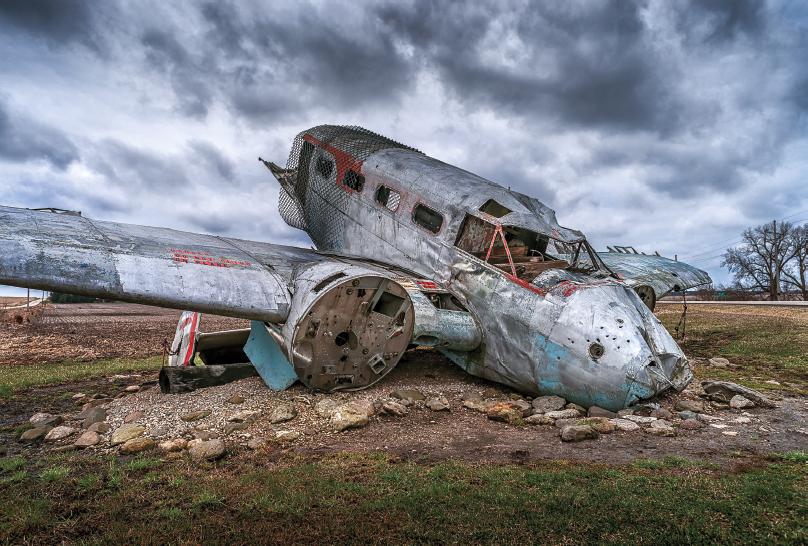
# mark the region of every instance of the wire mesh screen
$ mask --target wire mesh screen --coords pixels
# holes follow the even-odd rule
[[[292,183],[280,193],[279,210],[284,220],[291,226],[306,231],[319,250],[338,251],[342,249],[341,235],[344,231],[345,213],[350,190],[361,193],[365,181],[361,173],[362,163],[375,152],[389,148],[414,149],[357,126],[344,126],[322,125],[303,132],[296,136],[286,167]]]

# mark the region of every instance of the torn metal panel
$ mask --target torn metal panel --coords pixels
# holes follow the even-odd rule
[[[706,272],[685,263],[654,255],[614,253],[597,253],[610,270],[617,274],[627,285],[634,287],[649,287],[653,289],[653,301],[660,299],[670,292],[684,290],[710,283],[711,279]]]

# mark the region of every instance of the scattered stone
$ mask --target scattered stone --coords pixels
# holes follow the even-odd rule
[[[616,427],[606,417],[588,417],[578,421],[575,425],[588,425],[601,434],[608,434],[613,432]]]
[[[748,424],[752,422],[752,419],[748,417],[742,416],[735,419],[734,422],[741,424]]]
[[[195,446],[203,442],[203,440],[198,439],[194,439],[187,442],[187,449],[189,449],[189,450]]]
[[[124,392],[129,393],[138,392],[140,388],[140,387],[136,385],[131,385],[133,386],[127,386],[124,390]]]
[[[698,401],[685,399],[677,402],[674,407],[674,411],[690,411],[700,413],[704,411],[704,402]]]
[[[74,451],[79,447],[74,444],[67,444],[69,445],[60,446],[53,449],[50,451],[57,453],[67,452],[72,451]]]
[[[311,436],[316,434],[316,432],[314,429],[308,428],[304,428],[306,429],[302,429],[301,431],[303,434]]]
[[[634,409],[632,408],[628,408],[620,410],[617,413],[617,418],[621,419],[628,415],[633,415],[634,413]]]
[[[586,416],[587,414],[587,409],[577,404],[573,403],[567,403],[564,407],[564,409],[574,409],[578,411],[580,416]]]
[[[128,394],[125,392],[121,392],[114,397],[115,400],[125,397]]]
[[[716,402],[711,402],[712,407],[716,409],[717,410],[725,410],[730,409],[730,408],[729,404],[722,403]]]
[[[769,407],[777,407],[774,403],[762,394],[754,390],[731,382],[713,381],[703,381],[702,386],[712,399],[718,402],[728,403],[734,395],[740,395],[752,401],[758,405]]]
[[[25,443],[32,443],[41,440],[54,428],[48,425],[44,425],[26,431],[22,434],[20,438],[20,442]]]
[[[199,410],[201,411],[196,411],[185,414],[181,416],[181,419],[186,422],[191,422],[199,420],[211,414],[211,410]]]
[[[562,429],[568,426],[574,426],[578,423],[579,419],[577,416],[576,418],[560,419],[554,420],[555,427]],[[552,419],[549,416],[548,419]]]
[[[600,417],[608,419],[613,419],[619,417],[616,413],[597,406],[591,406],[585,414],[589,417]]]
[[[651,411],[650,416],[665,420],[672,419],[675,415],[663,407],[661,407]]]
[[[782,386],[780,385],[782,384],[774,380],[766,380],[765,383],[774,385],[778,386]]]
[[[548,411],[544,413],[547,417],[555,419],[574,419],[580,417],[579,411],[572,409],[563,409],[565,410]]]
[[[725,358],[718,357],[714,357],[709,360],[709,362],[712,366],[721,367],[725,367],[729,365],[729,361]]]
[[[554,425],[554,420],[542,414],[535,414],[530,416],[525,419],[525,423],[533,425],[550,425],[550,426]]]
[[[641,428],[638,424],[626,419],[618,418],[614,419],[610,419],[610,423],[614,425],[617,429],[630,432],[639,430]]]
[[[145,415],[144,412],[140,411],[135,411],[130,413],[125,416],[123,422],[127,424],[130,423],[137,421]]]
[[[527,417],[533,414],[533,408],[531,404],[524,400],[517,400],[513,402],[519,407],[522,412],[522,417]]]
[[[481,395],[476,392],[471,391],[464,393],[461,398],[461,401],[465,401],[471,399],[482,399]]]
[[[235,431],[248,429],[252,423],[250,422],[242,422],[240,423],[227,423],[224,428],[224,435],[228,435]]]
[[[500,394],[498,390],[494,388],[489,388],[487,389],[480,394],[484,398],[490,399],[499,398]]]
[[[263,437],[256,437],[249,440],[247,444],[247,447],[254,450],[267,445],[269,443],[267,439]]]
[[[496,421],[510,423],[517,419],[522,419],[522,410],[518,405],[512,402],[497,402],[492,408],[488,410],[487,415],[489,419]]]
[[[188,443],[185,439],[181,438],[175,438],[177,439],[168,440],[160,443],[159,446],[163,451],[170,452],[177,452],[185,450],[187,447]]]
[[[36,427],[41,426],[43,422],[53,418],[54,415],[47,413],[36,413],[30,417],[29,422]],[[53,426],[58,426],[56,425],[50,425]]]
[[[132,454],[155,448],[155,443],[151,438],[145,437],[138,437],[127,441],[121,446],[120,451],[121,454]]]
[[[678,417],[683,420],[689,420],[689,419],[701,421],[701,417],[698,413],[691,411],[682,411],[678,413]]]
[[[151,428],[147,431],[148,435],[153,438],[159,438],[167,435],[171,433],[172,429],[167,425],[162,425],[162,426]]]
[[[86,394],[82,393],[77,393],[72,396],[73,401],[74,400],[78,400],[83,398],[86,397]]]
[[[75,428],[64,426],[57,426],[48,432],[44,438],[44,441],[49,442],[55,442],[66,438],[81,431]]]
[[[486,413],[497,404],[492,400],[484,400],[481,398],[469,398],[462,403],[463,406],[472,410],[477,411],[482,413]]]
[[[656,418],[652,417],[646,417],[635,415],[628,415],[624,417],[624,419],[632,421],[636,423],[643,424],[648,424],[653,422],[657,420]]]
[[[696,430],[702,428],[703,425],[697,420],[692,418],[690,418],[682,421],[679,427],[680,429],[691,430]]]
[[[554,395],[550,396],[543,396],[535,398],[532,402],[534,412],[541,413],[546,413],[552,411],[557,411],[563,409],[567,402],[564,398]]]
[[[440,397],[432,398],[426,401],[426,405],[429,409],[436,412],[439,411],[448,411],[450,410],[448,401],[445,397],[441,396]]]
[[[226,450],[224,442],[220,439],[215,439],[210,441],[202,441],[190,448],[189,452],[192,458],[197,461],[218,459],[224,455]]]
[[[359,407],[354,404],[349,403],[336,408],[331,415],[331,424],[338,433],[348,428],[361,427],[368,425],[368,417],[363,408]]]
[[[235,405],[239,405],[243,403],[244,403],[245,399],[242,396],[236,395],[227,400],[227,403]]]
[[[107,411],[103,408],[92,408],[83,412],[78,415],[78,419],[83,419],[82,428],[89,429],[93,425],[97,423],[101,423],[105,421],[107,417]]]
[[[99,399],[95,399],[87,403],[82,406],[82,411],[86,411],[86,410],[105,405],[113,401],[113,398],[103,398]]]
[[[338,406],[338,405],[333,399],[329,398],[325,398],[315,404],[315,411],[320,417],[325,418],[330,418],[332,413]]]
[[[722,431],[722,434],[729,436],[737,436],[739,432],[735,431]]]
[[[734,395],[730,400],[729,404],[731,408],[736,409],[744,409],[751,408],[755,407],[755,403],[741,395]]]
[[[199,439],[204,441],[208,441],[210,440],[219,438],[219,435],[213,431],[205,431],[198,431],[193,434],[194,439]]]
[[[387,401],[382,404],[380,411],[388,415],[399,416],[403,416],[408,413],[408,409],[401,404],[391,401]]]
[[[589,439],[597,439],[598,433],[591,427],[587,425],[581,426],[567,426],[562,429],[562,436],[561,434],[562,441],[569,442],[577,442]]]
[[[276,434],[276,439],[282,441],[291,441],[296,439],[300,437],[301,433],[296,431],[288,430],[278,431]]]
[[[394,392],[390,394],[391,397],[399,400],[409,398],[415,400],[425,400],[425,396],[416,390],[399,390]]]
[[[366,413],[369,417],[375,415],[376,411],[372,401],[368,399],[361,399],[350,402],[364,409]]]
[[[662,419],[657,419],[657,420],[651,423],[650,424],[651,427],[672,427],[672,424],[666,420]]]
[[[63,417],[58,415],[39,421],[36,426],[41,426],[46,425],[54,427],[57,427],[63,423]]]
[[[295,402],[301,403],[307,405],[312,405],[313,399],[311,395],[305,394],[303,395],[298,395],[294,397],[293,397],[292,401]]]
[[[142,436],[146,429],[145,426],[133,424],[125,424],[113,432],[110,442],[111,446],[122,444],[128,441]]]
[[[284,422],[294,419],[297,415],[297,410],[292,403],[283,403],[276,407],[270,416],[270,422],[273,424]]]
[[[668,437],[675,436],[675,432],[668,422],[664,420],[656,420],[650,424],[650,428],[646,429],[646,433],[658,436],[664,437]]]
[[[399,400],[399,403],[404,406],[408,408],[409,408],[415,405],[415,401],[411,398],[404,398]]]
[[[524,399],[522,395],[517,393],[510,393],[508,396],[508,397],[511,401],[515,401],[522,400]]]
[[[96,431],[87,430],[77,439],[73,445],[78,448],[85,448],[93,446],[99,444],[101,441],[101,437]]]

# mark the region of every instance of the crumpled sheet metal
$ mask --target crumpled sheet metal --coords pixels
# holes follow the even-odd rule
[[[709,276],[706,272],[685,263],[658,256],[635,254],[613,253],[597,253],[606,265],[615,273],[624,277],[624,281],[630,286],[650,285],[654,290],[658,300],[672,291],[679,291],[674,288],[678,286],[680,290],[685,290],[712,282]]]

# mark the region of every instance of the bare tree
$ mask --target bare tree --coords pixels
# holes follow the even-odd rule
[[[791,223],[774,221],[754,228],[746,229],[743,233],[743,242],[742,246],[727,249],[722,258],[721,266],[726,267],[732,272],[735,280],[738,284],[769,293],[769,299],[776,302],[779,298],[780,288],[780,280],[785,264],[793,258],[794,252],[792,232],[794,228]]]
[[[793,255],[791,260],[783,270],[784,282],[800,290],[802,294],[803,301],[808,301],[808,223],[800,227],[794,227],[791,234],[792,239]]]
[[[703,301],[713,301],[717,299],[717,292],[712,283],[701,287],[697,290],[697,294],[699,298]]]

